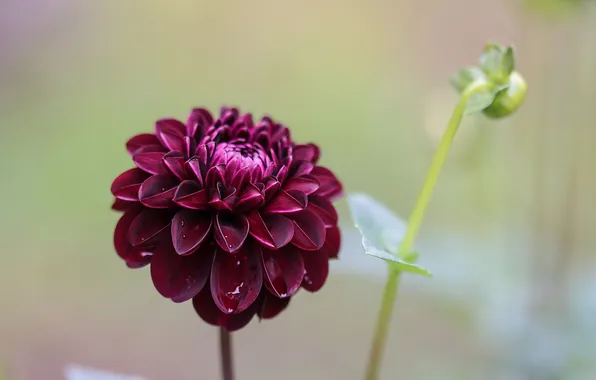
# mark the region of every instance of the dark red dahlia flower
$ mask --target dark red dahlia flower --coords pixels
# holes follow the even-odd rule
[[[287,128],[267,117],[254,124],[250,114],[240,115],[237,109],[223,108],[217,121],[206,109],[192,110],[186,124],[174,119],[157,120],[154,134],[141,134],[130,139],[126,145],[136,167],[126,171],[114,180],[111,190],[116,199],[112,209],[125,212],[115,227],[114,242],[117,252],[130,268],[139,268],[149,264],[154,285],[160,294],[176,302],[182,302],[192,299],[196,311],[206,322],[232,330],[245,326],[256,313],[261,318],[272,318],[286,307],[290,299],[301,287],[313,293],[322,287],[328,274],[328,260],[337,257],[340,244],[337,213],[331,201],[341,196],[342,186],[330,169],[317,165],[320,149],[314,144],[298,145],[293,142]]]

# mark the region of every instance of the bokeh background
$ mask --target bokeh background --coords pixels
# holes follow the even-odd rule
[[[323,164],[336,171],[349,191],[368,192],[406,218],[412,207],[436,145],[457,99],[447,80],[458,68],[474,64],[486,41],[516,45],[519,67],[530,86],[525,106],[512,117],[495,123],[475,116],[465,120],[445,168],[418,241],[422,264],[434,273],[433,279],[406,277],[399,296],[384,364],[383,379],[587,380],[596,378],[596,212],[595,129],[596,81],[596,2],[567,0],[441,0],[155,1],[0,0],[0,379],[5,380],[62,380],[65,366],[73,363],[143,376],[151,380],[218,379],[217,330],[201,322],[189,304],[175,305],[159,296],[152,286],[147,270],[129,271],[113,251],[112,234],[118,215],[110,210],[110,184],[115,176],[132,165],[123,145],[130,135],[152,130],[155,119],[168,116],[184,118],[192,106],[236,105],[257,115],[270,114],[290,126],[297,141],[313,141],[323,146]],[[343,201],[339,204],[345,232],[341,261],[334,262],[328,284],[316,295],[301,292],[278,318],[261,324],[255,321],[235,336],[238,379],[361,379],[385,275],[384,263],[364,255]]]

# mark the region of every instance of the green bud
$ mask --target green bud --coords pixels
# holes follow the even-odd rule
[[[480,58],[480,67],[487,77],[496,85],[505,85],[509,80],[509,76],[513,72],[515,65],[515,59],[513,49],[512,47],[506,47],[495,44],[488,44],[485,48]]]
[[[482,111],[484,115],[490,118],[495,119],[506,117],[514,113],[520,107],[524,100],[527,90],[527,86],[525,81],[521,75],[517,72],[513,72],[509,77],[509,82],[508,87],[502,90],[497,93],[494,100],[491,105],[486,108]]]

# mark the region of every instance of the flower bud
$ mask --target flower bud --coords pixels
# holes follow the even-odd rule
[[[509,83],[507,87],[496,94],[495,99],[492,104],[483,110],[483,114],[489,118],[496,119],[506,117],[517,111],[523,102],[527,91],[527,86],[525,81],[521,75],[517,72],[513,72],[509,77]]]

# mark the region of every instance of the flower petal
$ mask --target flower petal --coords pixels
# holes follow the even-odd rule
[[[127,141],[126,146],[127,151],[132,155],[140,148],[151,145],[158,145],[160,144],[155,135],[145,133],[147,134],[141,134],[134,136]]]
[[[212,297],[209,284],[207,284],[193,299],[193,306],[199,316],[206,322],[212,325],[220,326],[229,331],[236,331],[246,326],[252,319],[257,309],[257,302],[253,303],[247,310],[237,314],[223,314],[215,304]]]
[[[172,221],[171,231],[172,241],[176,252],[180,255],[186,255],[195,251],[205,239],[211,230],[212,222],[212,217],[210,213],[184,209],[177,212]]]
[[[294,247],[290,246],[282,250],[272,251],[265,249],[263,251],[262,258],[265,275],[263,276],[265,284],[271,292],[280,298],[284,298],[292,296],[299,288],[302,282],[304,274],[304,264],[301,251]]]
[[[205,285],[209,277],[215,250],[213,246],[208,246],[195,252],[191,255],[187,256],[181,256],[176,253],[171,246],[164,244],[158,247],[155,252],[151,264],[151,276],[155,287],[161,295],[177,303],[186,301],[197,295]]]
[[[295,161],[301,161],[301,160],[310,162],[315,163],[317,162],[320,156],[320,150],[317,145],[313,144],[306,144],[302,145],[298,145],[294,148],[293,155]]]
[[[288,244],[292,239],[294,232],[294,225],[292,221],[281,215],[276,214],[262,215],[255,211],[247,216],[250,226],[249,231],[251,235],[262,244],[267,247],[273,249],[278,249]]]
[[[168,174],[160,174],[158,175],[154,175],[143,182],[139,189],[139,199],[145,206],[153,208],[166,208],[170,206],[177,188],[177,182],[174,177]]]
[[[324,223],[327,228],[332,227],[337,225],[338,221],[338,215],[336,210],[334,206],[327,199],[320,196],[312,195],[309,198],[308,209],[318,215]]]
[[[284,185],[284,190],[288,191],[293,190],[297,190],[302,192],[308,195],[312,194],[318,190],[320,186],[317,180],[313,176],[309,175],[305,175],[301,177],[294,177],[289,179]]]
[[[164,164],[163,161],[165,154],[164,152],[138,152],[143,150],[143,147],[133,155],[133,161],[137,167],[143,170],[148,173],[153,174],[163,174],[167,172],[167,169]]]
[[[170,225],[171,221],[169,212],[166,210],[144,209],[134,220],[131,224],[127,234],[129,243],[134,247],[142,245],[153,244],[152,239],[155,238]]]
[[[197,141],[201,139],[204,135],[208,128],[213,122],[213,118],[210,112],[203,108],[194,108],[191,112],[187,120],[186,127],[186,134],[197,138]]]
[[[329,263],[327,255],[323,254],[320,252],[303,252],[304,267],[305,271],[302,286],[306,291],[315,292],[322,288],[327,278],[329,270]]]
[[[215,221],[214,237],[221,248],[225,251],[233,253],[240,249],[248,236],[249,228],[249,223],[246,217],[242,215],[225,212],[218,212]]]
[[[339,228],[335,226],[326,229],[326,237],[325,242],[322,248],[321,248],[320,252],[325,254],[331,259],[336,259],[340,250],[341,242],[341,234]]]
[[[176,204],[189,209],[198,210],[204,210],[208,209],[209,193],[207,189],[202,189],[201,185],[195,181],[187,180],[180,183],[174,195],[173,200]]]
[[[260,254],[254,251],[260,248],[255,247],[252,249],[245,247],[237,253],[233,254],[220,250],[217,251],[213,267],[211,273],[211,278],[210,282],[213,299],[218,308],[226,314],[239,313],[247,309],[257,298],[262,286],[262,268],[260,260]]]
[[[303,210],[306,208],[308,201],[307,195],[299,190],[290,190],[288,191],[282,190],[278,192],[276,197],[265,207],[264,212],[269,213],[279,213],[283,214],[292,213]]]
[[[126,263],[130,268],[139,268],[148,264],[151,260],[151,253],[145,253],[142,248],[135,248],[129,243],[128,236],[128,232],[132,223],[138,215],[141,209],[137,207],[124,213],[119,220],[116,225],[114,233],[114,246],[117,253]]]
[[[303,250],[310,251],[315,251],[320,249],[324,244],[326,235],[325,226],[322,220],[313,212],[307,209],[290,215],[293,220],[295,225],[294,231],[294,235],[292,240],[292,244]]]
[[[263,290],[262,300],[261,302],[260,309],[258,312],[258,316],[263,319],[269,319],[273,318],[283,311],[288,305],[290,301],[291,297],[283,298],[279,298],[268,292],[270,291]]]
[[[185,168],[187,172],[190,175],[194,174],[194,176],[201,185],[202,187],[204,184],[204,180],[201,167],[206,165],[201,164],[199,158],[195,156],[188,160],[185,164]]]
[[[162,119],[157,121],[155,126],[156,136],[159,141],[162,145],[170,150],[179,151],[183,151],[183,138],[185,134],[185,125],[181,122],[174,119],[168,118],[166,119]]]
[[[135,201],[126,201],[121,199],[115,198],[113,203],[111,207],[112,210],[117,211],[126,211],[135,206],[139,206],[139,203]]]
[[[183,180],[187,178],[187,174],[185,166],[185,162],[183,154],[179,152],[175,151],[169,151],[163,158],[163,162],[169,171],[180,180]]]
[[[316,178],[320,185],[320,187],[315,194],[332,200],[336,199],[341,196],[343,192],[343,188],[341,184],[334,174],[328,169],[321,166],[317,166],[312,170],[311,174]]]
[[[249,183],[245,188],[243,192],[235,206],[236,210],[239,212],[244,212],[249,210],[254,209],[260,206],[264,203],[264,196],[262,192],[263,186],[261,183],[261,188],[255,184]]]
[[[306,161],[294,161],[291,166],[291,170],[290,170],[292,177],[299,177],[310,174],[315,166],[312,162]]]
[[[265,201],[269,201],[278,193],[281,188],[281,184],[276,179],[272,178],[269,178],[264,181],[264,185],[263,193],[265,197]]]
[[[134,168],[126,171],[119,175],[113,182],[111,186],[111,192],[116,198],[127,201],[139,201],[138,195],[141,184],[151,176],[138,168]]]

